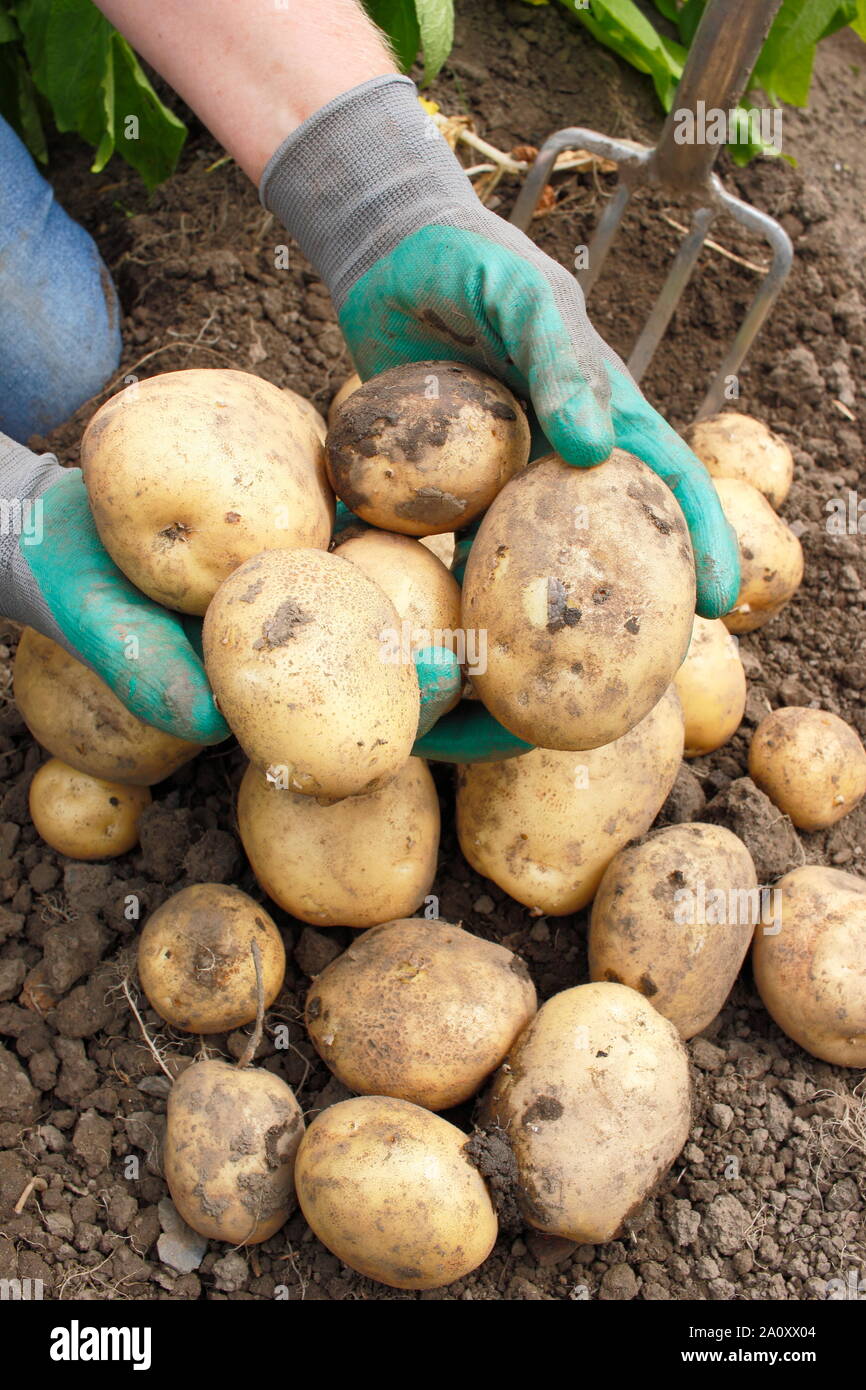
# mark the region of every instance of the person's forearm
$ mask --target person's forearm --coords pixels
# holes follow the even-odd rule
[[[246,0],[136,0],[97,0],[100,9],[141,55],[169,82],[257,185],[269,158],[287,135],[327,102],[369,79],[398,70],[381,35],[355,0]]]

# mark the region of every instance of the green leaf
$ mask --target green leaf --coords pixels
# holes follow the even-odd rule
[[[662,37],[631,0],[590,0],[589,8],[585,8],[576,0],[561,0],[566,10],[600,42],[614,51],[639,70],[651,75],[657,94],[665,109],[669,109],[682,72],[685,50],[679,45]]]
[[[857,0],[856,17],[851,20],[851,26],[860,37],[866,41],[866,0]]]
[[[847,6],[838,0],[784,0],[770,31],[753,74],[752,83],[761,86],[773,103],[786,102],[800,107],[807,104],[816,43],[827,33],[840,26],[836,22],[840,12],[847,13]]]
[[[11,13],[0,10],[0,44],[16,41],[20,35]]]
[[[424,58],[422,85],[428,84],[439,73],[453,46],[454,24],[454,0],[414,0]]]
[[[412,67],[421,45],[421,35],[413,0],[363,0],[369,16],[388,37],[401,69],[405,72]]]
[[[92,169],[99,173],[115,151],[122,154],[151,189],[173,171],[186,134],[185,127],[159,100],[130,47],[89,0],[18,0],[15,9],[34,85],[51,106],[57,128],[62,132],[75,131],[96,149]]]
[[[141,68],[127,41],[117,32],[112,33],[114,117],[113,135],[115,148],[142,177],[149,189],[168,178],[175,168],[187,134],[185,125],[161,102]]]
[[[654,0],[656,8],[669,22],[676,23],[678,12],[677,0]]]

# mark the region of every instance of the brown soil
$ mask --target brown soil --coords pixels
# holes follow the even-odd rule
[[[99,866],[64,861],[41,843],[27,818],[26,787],[42,756],[6,698],[0,732],[5,781],[0,818],[0,1277],[40,1278],[52,1298],[269,1299],[281,1285],[291,1299],[417,1299],[360,1279],[316,1242],[299,1214],[254,1253],[212,1244],[195,1272],[180,1274],[159,1258],[160,1204],[166,1193],[157,1155],[168,1084],[142,1039],[121,991],[138,925],[127,914],[137,899],[142,917],[190,881],[222,880],[259,893],[236,841],[232,803],[243,760],[236,749],[214,749],[159,787],[137,852]],[[802,862],[829,863],[866,875],[866,805],[828,832],[797,836],[743,784],[748,733],[768,707],[814,702],[843,716],[866,736],[864,539],[826,533],[826,502],[863,488],[865,307],[860,258],[866,170],[861,70],[866,48],[842,33],[819,54],[812,112],[786,115],[786,141],[799,167],[773,161],[723,174],[741,195],[781,218],[796,243],[796,266],[782,300],[742,371],[740,407],[768,421],[794,448],[798,477],[784,513],[800,530],[808,564],[802,593],[769,628],[741,642],[751,688],[743,731],[724,750],[683,773],[662,819],[719,818],[746,838],[766,879]],[[830,1280],[866,1268],[866,1135],[860,1075],[815,1061],[782,1035],[762,1009],[746,969],[719,1019],[690,1045],[697,1101],[691,1139],[672,1172],[618,1241],[580,1249],[524,1231],[502,1237],[488,1262],[472,1276],[425,1299],[823,1299]],[[288,271],[273,269],[281,234],[240,174],[197,129],[176,177],[150,199],[121,166],[90,177],[86,152],[64,143],[55,155],[54,176],[64,205],[93,231],[117,279],[125,312],[123,376],[192,366],[239,365],[325,405],[349,367],[327,295],[295,250]],[[504,147],[540,140],[558,125],[581,124],[649,140],[661,125],[648,82],[594,45],[557,10],[474,0],[462,5],[455,57],[433,91],[446,110],[471,110],[482,133]],[[450,770],[436,770],[445,814],[437,893],[442,915],[523,954],[542,997],[586,979],[584,917],[537,920],[466,866],[454,840]],[[645,386],[677,425],[686,422],[756,283],[753,271],[708,251]],[[316,932],[277,912],[290,957],[285,991],[269,1015],[262,1061],[294,1085],[308,1117],[343,1094],[306,1041],[301,1015],[308,980],[349,939],[346,931]],[[596,325],[619,350],[626,350],[677,237],[645,199],[622,232],[617,272],[603,280],[591,304]],[[567,264],[611,188],[609,178],[563,181],[555,208],[534,230],[540,243]],[[168,1030],[145,1008],[144,1019],[168,1055],[191,1057],[198,1043]],[[92,403],[48,442],[71,463]],[[763,253],[722,226],[717,239],[749,260]],[[212,1038],[214,1050],[237,1056],[240,1040]],[[34,1175],[48,1184],[12,1210]],[[277,1051],[272,1034],[286,1024],[291,1047]],[[504,184],[501,211],[515,190]]]

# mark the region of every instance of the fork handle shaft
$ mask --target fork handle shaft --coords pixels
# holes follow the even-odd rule
[[[676,113],[687,110],[698,112],[698,101],[705,103],[705,110],[718,109],[727,112],[738,105],[782,0],[709,0],[695,35],[681,79],[652,161],[652,175],[670,188],[680,192],[697,191],[705,184],[722,146],[707,142],[679,143],[675,136],[683,130],[682,117]]]

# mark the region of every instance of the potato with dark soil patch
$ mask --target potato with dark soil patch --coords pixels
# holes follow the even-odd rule
[[[587,1245],[611,1241],[669,1168],[688,1138],[691,1110],[688,1058],[674,1026],[634,990],[616,983],[592,983],[566,990],[549,999],[517,1042],[497,1076],[484,1106],[484,1124],[503,1130],[513,1149],[518,1171],[518,1199],[525,1220],[539,1230]]]
[[[391,368],[352,392],[335,413],[327,439],[327,467],[334,490],[353,512],[377,527],[414,536],[449,532],[464,526],[483,512],[509,479],[529,461],[530,433],[524,410],[505,385],[476,368],[453,362],[428,361]]]
[[[165,1176],[173,1202],[186,1223],[203,1236],[235,1245],[259,1244],[282,1227],[294,1204],[294,1162],[304,1130],[303,1115],[291,1089],[280,1078],[267,1070],[240,1068],[217,1059],[194,1063],[181,1074],[169,1094],[163,1162]]]
[[[617,449],[606,462],[593,469],[572,468],[554,455],[533,464],[506,486],[487,513],[469,554],[463,587],[463,628],[486,634],[487,668],[472,674],[475,691],[493,715],[516,736],[548,750],[582,750],[609,744],[638,724],[663,695],[687,653],[695,608],[695,580],[692,550],[685,520],[672,491],[641,461]]]
[[[814,831],[831,826],[852,811],[866,795],[866,751],[855,729],[831,712],[810,707],[788,706],[771,712],[758,724],[749,747],[749,772],[755,783],[800,830]]]

